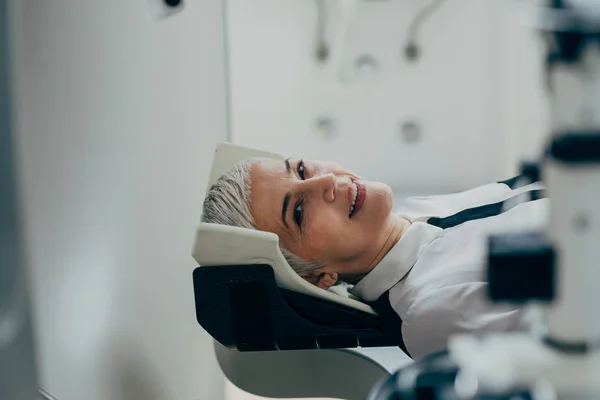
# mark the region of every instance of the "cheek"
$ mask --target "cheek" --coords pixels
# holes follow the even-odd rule
[[[339,215],[335,215],[327,216],[322,215],[317,218],[311,220],[310,226],[308,230],[313,238],[318,238],[330,241],[339,236],[344,230],[347,226],[341,219]]]
[[[304,247],[306,251],[310,252],[313,257],[322,257],[326,254],[337,251],[344,243],[348,241],[349,228],[349,224],[341,219],[339,215],[324,215],[322,214],[317,217],[311,219],[305,232],[305,236]]]

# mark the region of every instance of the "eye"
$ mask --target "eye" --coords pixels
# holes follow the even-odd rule
[[[303,180],[307,179],[306,178],[306,171],[305,167],[304,162],[303,160],[300,160],[297,166],[297,172],[299,177]]]
[[[300,230],[302,228],[303,216],[303,202],[301,201],[295,205],[293,212],[293,219]]]

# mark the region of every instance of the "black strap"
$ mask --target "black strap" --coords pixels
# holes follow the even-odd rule
[[[509,188],[514,189],[516,188],[516,185],[519,180],[520,179],[524,176],[521,175],[518,175],[514,177],[503,181],[499,181],[498,183],[507,185]]]
[[[533,201],[545,197],[545,193],[542,189],[522,193],[504,201],[480,206],[464,210],[450,216],[441,218],[439,217],[431,217],[426,221],[430,224],[445,229],[451,228],[472,220],[482,219],[498,215],[511,209],[520,204],[513,200],[518,196],[523,196],[521,195],[529,193],[529,199],[526,201]]]
[[[388,335],[397,341],[398,347],[410,357],[412,358],[406,347],[403,339],[402,326],[403,322],[399,315],[392,307],[389,298],[389,291],[385,291],[377,300],[369,303],[372,308],[379,314],[385,330]]]
[[[540,176],[541,172],[539,163],[533,162],[526,162],[521,165],[522,170],[521,174],[506,180],[500,181],[497,183],[506,185],[513,190],[517,188],[519,183],[524,184],[529,184],[533,183],[540,182]]]

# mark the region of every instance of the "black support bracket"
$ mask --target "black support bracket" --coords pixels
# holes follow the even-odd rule
[[[234,266],[204,266],[196,268],[193,273],[193,280],[197,321],[211,336],[224,346],[241,351],[296,350],[303,349],[396,346],[398,342],[385,333],[380,317],[339,304],[277,287],[272,267],[268,265],[236,265]]]

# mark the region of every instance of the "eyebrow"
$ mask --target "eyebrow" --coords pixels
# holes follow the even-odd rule
[[[291,197],[291,193],[289,192],[285,195],[283,203],[282,213],[281,217],[283,222],[286,227],[286,228],[290,229],[289,228],[286,218],[287,211]]]
[[[289,163],[290,158],[284,160],[287,172],[290,174],[292,173],[290,162]]]
[[[289,228],[286,218],[288,208],[291,198],[291,192],[287,192],[285,196],[284,197],[282,211],[281,218],[283,223],[288,230]],[[289,161],[290,159],[289,158],[284,161],[286,169],[289,175],[290,173],[291,175],[292,171],[291,166]]]

